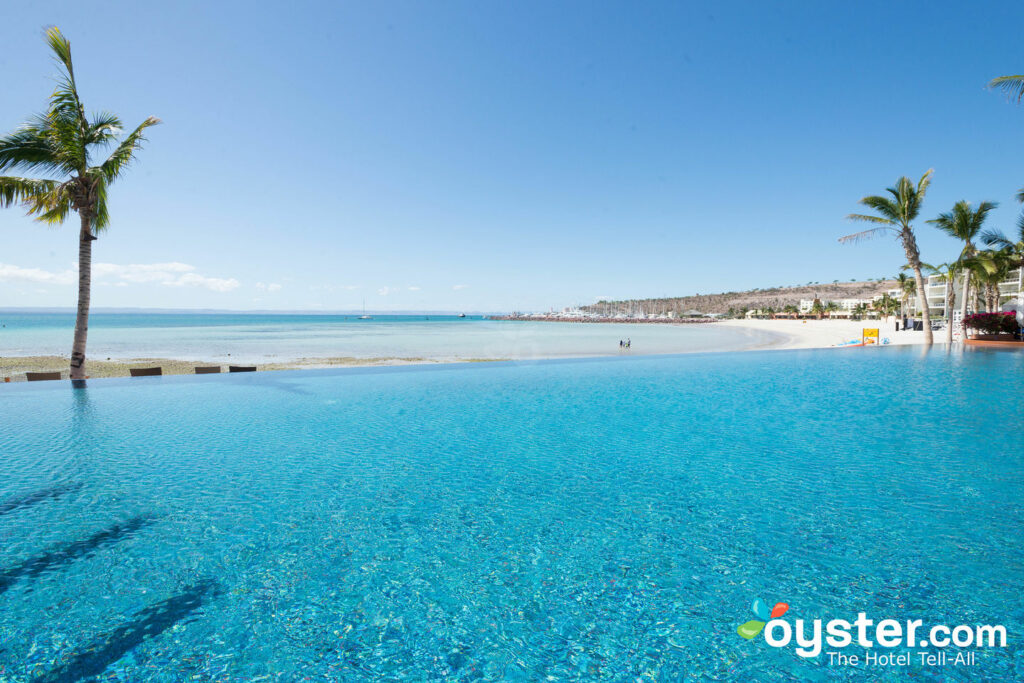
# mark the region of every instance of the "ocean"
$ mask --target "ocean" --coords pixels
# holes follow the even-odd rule
[[[620,355],[619,340],[631,340],[630,355],[662,354],[749,349],[769,345],[780,338],[768,332],[719,327],[715,325],[595,324],[488,320],[481,316],[375,315],[369,320],[360,320],[358,315],[208,313],[97,313],[91,314],[87,356],[94,359],[164,358],[168,359],[249,362],[283,362],[313,358],[418,358],[442,361],[474,359],[524,359]],[[30,313],[0,310],[0,356],[69,355],[74,325],[74,313]]]

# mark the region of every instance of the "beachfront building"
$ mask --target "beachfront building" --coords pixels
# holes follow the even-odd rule
[[[963,290],[963,280],[959,276],[954,280],[953,287],[954,300],[952,310],[947,313],[946,306],[946,283],[942,277],[937,275],[927,277],[925,285],[926,298],[928,302],[930,316],[937,318],[947,317],[948,313],[958,313],[960,309]],[[999,304],[1003,305],[1014,299],[1020,299],[1024,294],[1024,269],[1018,268],[1009,272],[1006,278],[998,284],[999,294]],[[919,308],[916,295],[907,297],[905,312],[909,316],[916,316]],[[900,300],[903,295],[899,289],[893,289],[888,292],[895,300]],[[976,313],[974,295],[968,302],[968,313]]]
[[[857,308],[862,305],[866,307],[865,317],[877,317],[878,312],[872,308],[874,302],[882,297],[879,296],[872,299],[863,299],[851,298],[836,300],[835,301],[819,300],[823,306],[829,303],[834,303],[838,306],[838,310],[830,311],[826,315],[831,318],[852,318],[856,313]],[[804,299],[800,301],[799,310],[800,315],[810,315],[814,305],[814,299]]]

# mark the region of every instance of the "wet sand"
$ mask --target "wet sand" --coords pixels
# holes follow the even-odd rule
[[[213,366],[219,363],[198,361],[186,361],[162,358],[140,358],[124,360],[87,360],[87,377],[92,378],[129,377],[129,369],[160,366],[164,375],[192,375],[196,366]],[[331,358],[305,358],[288,362],[257,364],[258,371],[344,367],[385,366],[447,362],[483,362],[502,359],[467,359],[460,361],[441,361],[418,357],[402,358],[372,358],[335,357]],[[0,381],[18,382],[26,380],[25,372],[46,372],[61,371],[63,380],[69,378],[69,358],[60,356],[31,356],[27,357],[0,357]],[[223,373],[228,371],[228,365],[220,364]]]

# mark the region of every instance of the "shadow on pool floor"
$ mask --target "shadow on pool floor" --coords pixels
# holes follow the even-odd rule
[[[35,679],[38,682],[77,681],[101,675],[111,665],[148,638],[156,636],[178,623],[185,621],[210,599],[222,593],[217,583],[210,579],[205,579],[187,587],[178,594],[142,610],[130,621],[78,648],[79,652],[62,665]]]
[[[99,549],[127,539],[140,529],[154,522],[153,517],[144,515],[131,518],[123,522],[119,522],[87,538],[56,547],[26,560],[0,572],[0,595],[21,578],[33,578],[68,565],[77,560],[91,555]]]
[[[0,516],[12,513],[24,508],[77,491],[82,488],[82,483],[75,484],[63,484],[54,486],[0,502]]]

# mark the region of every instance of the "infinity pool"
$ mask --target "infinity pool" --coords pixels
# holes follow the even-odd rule
[[[887,348],[696,355],[642,358],[90,381],[84,390],[57,383],[0,386],[0,680],[289,680],[841,679],[845,677],[1020,680],[1024,672],[1024,434],[1024,354]],[[788,618],[922,619],[925,624],[1001,624],[1007,628],[1008,647],[979,650],[975,666],[843,667],[737,636],[755,598],[790,604]]]

